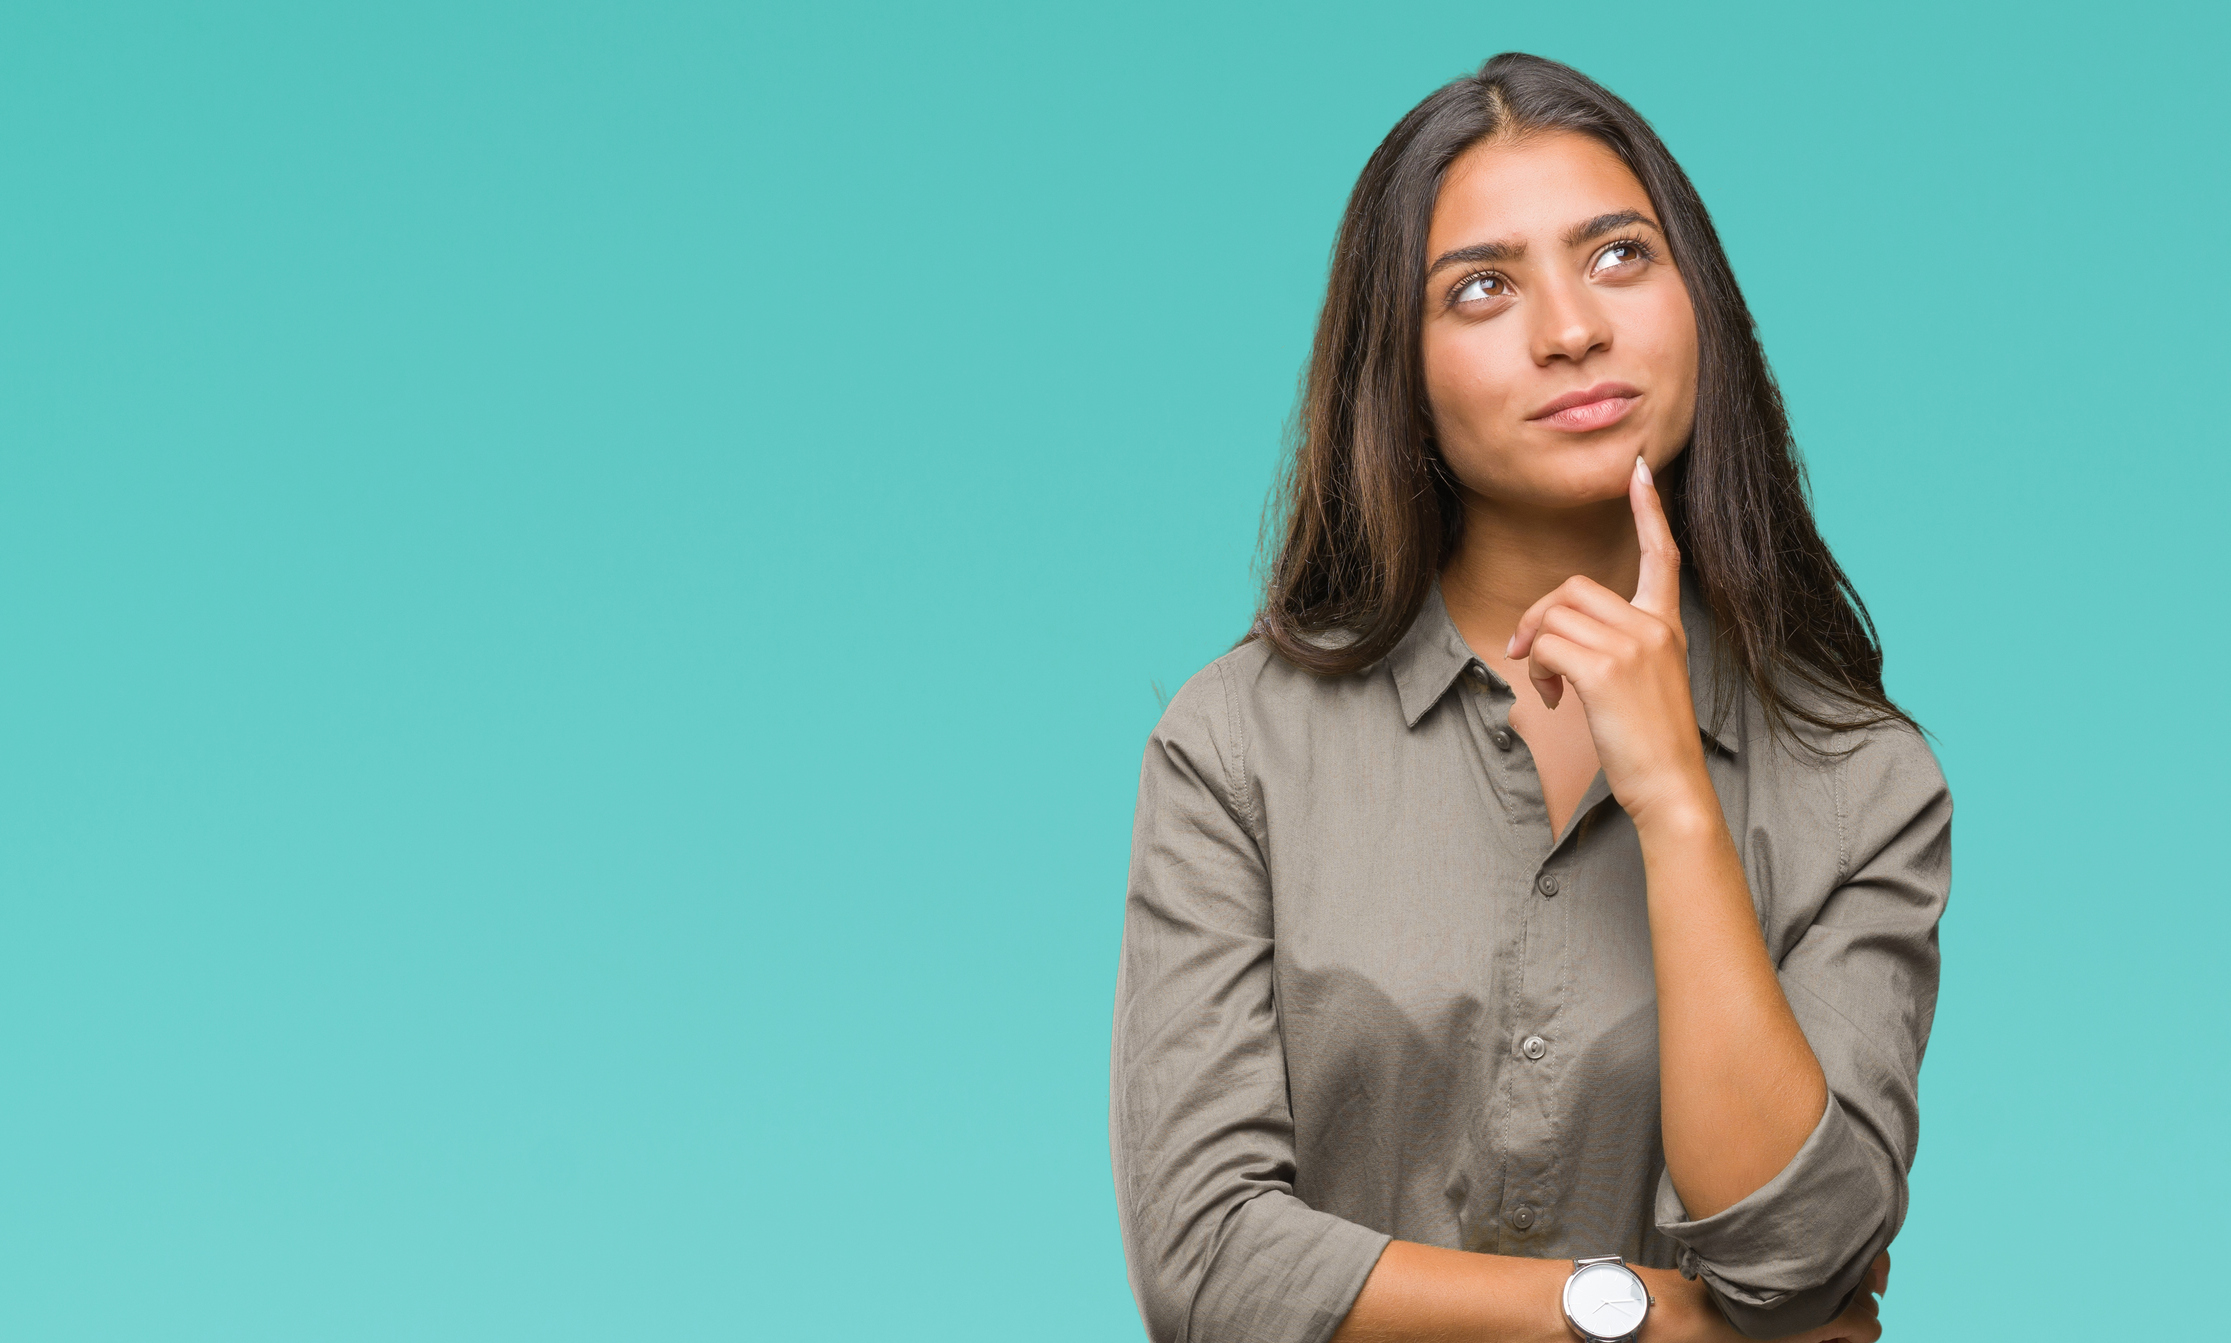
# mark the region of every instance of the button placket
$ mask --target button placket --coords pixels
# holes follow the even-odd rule
[[[1500,1087],[1494,1127],[1495,1145],[1504,1156],[1499,1214],[1507,1236],[1521,1236],[1531,1243],[1535,1233],[1549,1231],[1552,1216],[1539,1197],[1559,1166],[1554,1126],[1546,1119],[1555,1106],[1559,1069],[1547,1060],[1549,1042],[1544,1035],[1523,1033],[1524,1023],[1551,1023],[1564,996],[1560,982],[1567,960],[1558,947],[1569,934],[1563,910],[1534,907],[1524,893],[1537,887],[1542,873],[1538,865],[1532,878],[1508,870],[1497,884],[1506,900],[1516,896],[1515,917],[1497,930],[1509,941],[1498,948],[1498,958],[1517,971],[1503,978],[1506,996],[1502,1019],[1506,1029],[1519,1025],[1521,1032],[1505,1036],[1505,1066],[1513,1070]],[[1513,696],[1475,659],[1461,675],[1477,702],[1466,706],[1473,729],[1494,749],[1479,756],[1496,792],[1530,813],[1543,806],[1537,775],[1513,754],[1523,742],[1507,719]],[[1524,883],[1516,888],[1501,884],[1514,876]],[[1547,854],[1519,861],[1542,864]]]
[[[1487,715],[1490,741],[1500,751],[1508,752],[1516,745],[1516,735],[1507,725],[1498,723],[1490,711]],[[1493,689],[1490,674],[1484,665],[1475,662],[1469,669],[1473,684],[1472,688],[1477,694],[1491,694]]]

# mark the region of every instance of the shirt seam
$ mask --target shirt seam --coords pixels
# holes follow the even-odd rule
[[[1851,876],[1851,863],[1846,823],[1847,777],[1850,758],[1856,750],[1843,753],[1838,759],[1830,781],[1837,832],[1837,850],[1838,872],[1835,885],[1840,888]]]
[[[1261,841],[1261,828],[1248,785],[1245,738],[1236,701],[1224,663],[1220,660],[1214,665],[1225,706],[1228,755],[1224,770],[1233,809],[1254,840]]]

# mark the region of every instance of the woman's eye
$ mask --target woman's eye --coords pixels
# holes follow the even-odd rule
[[[1493,274],[1483,274],[1469,278],[1460,285],[1453,297],[1453,302],[1460,303],[1474,302],[1508,296],[1508,283],[1503,277]]]
[[[1600,253],[1592,268],[1592,274],[1601,274],[1644,259],[1645,253],[1638,244],[1622,242],[1613,244]]]

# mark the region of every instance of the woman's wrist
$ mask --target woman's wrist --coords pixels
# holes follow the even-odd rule
[[[1638,1334],[1637,1343],[1716,1343],[1736,1335],[1710,1299],[1709,1290],[1701,1280],[1685,1278],[1678,1270],[1631,1266],[1643,1280],[1654,1301]]]
[[[1662,786],[1651,790],[1627,811],[1646,852],[1654,848],[1681,849],[1699,845],[1717,845],[1726,834],[1726,825],[1717,795],[1700,761],[1694,769],[1685,770]]]

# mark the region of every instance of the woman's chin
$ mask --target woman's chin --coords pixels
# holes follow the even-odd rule
[[[1526,507],[1545,509],[1583,508],[1625,498],[1635,458],[1649,446],[1647,434],[1624,431],[1589,443],[1570,438],[1544,445],[1530,445],[1518,455],[1504,457],[1500,469],[1467,471],[1461,458],[1456,462],[1457,474],[1481,494]],[[1654,469],[1659,457],[1653,452]]]
[[[1614,444],[1592,445],[1584,452],[1573,453],[1557,464],[1559,469],[1546,475],[1540,482],[1545,502],[1555,501],[1569,507],[1580,507],[1626,497],[1629,481],[1640,445],[1634,441]]]

